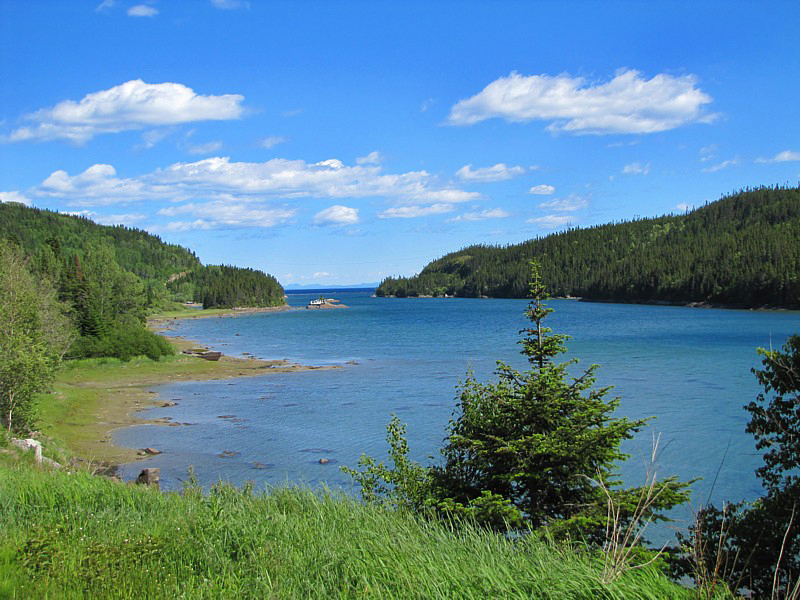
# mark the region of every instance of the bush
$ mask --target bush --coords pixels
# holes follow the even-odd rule
[[[119,324],[97,337],[85,336],[78,340],[70,350],[69,358],[84,358],[113,357],[125,361],[137,356],[145,356],[153,360],[157,360],[163,356],[173,355],[175,351],[171,344],[162,337],[148,330],[144,326],[132,324]]]

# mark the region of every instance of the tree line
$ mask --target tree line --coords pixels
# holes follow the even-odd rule
[[[391,277],[384,280],[376,291],[377,296],[440,296],[525,298],[527,293],[528,262],[535,259],[541,266],[541,273],[554,296],[576,296],[592,300],[683,303],[700,302],[746,307],[775,306],[799,308],[800,301],[800,188],[777,186],[743,190],[682,215],[670,215],[569,230],[517,244],[504,246],[473,245],[434,260],[413,277]]]

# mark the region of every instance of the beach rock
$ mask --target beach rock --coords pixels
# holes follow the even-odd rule
[[[238,456],[240,453],[236,451],[228,451],[226,450],[217,455],[219,456],[217,457],[224,458],[229,458]]]
[[[42,463],[42,446],[40,442],[31,438],[22,439],[12,438],[12,444],[24,450],[34,450],[35,461],[40,464]]]
[[[160,487],[160,468],[146,468],[141,471],[135,482],[139,484],[151,486],[158,488]]]
[[[144,452],[149,455],[157,455],[162,453],[161,451],[151,447],[148,447],[143,449],[143,453]]]

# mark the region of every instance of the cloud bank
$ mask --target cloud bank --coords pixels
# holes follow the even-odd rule
[[[105,90],[89,94],[79,101],[65,100],[52,107],[29,114],[24,118],[36,124],[15,129],[8,137],[8,141],[47,140],[65,139],[75,143],[83,143],[100,134],[114,133],[151,127],[175,125],[199,121],[239,119],[243,114],[243,96],[234,94],[200,96],[190,88],[178,83],[149,84],[137,79]]]
[[[646,81],[637,70],[619,70],[613,79],[605,83],[593,84],[580,77],[572,77],[566,74],[551,76],[546,74],[526,76],[513,72],[490,83],[478,94],[460,101],[452,107],[447,123],[454,125],[470,125],[492,118],[501,118],[511,122],[550,121],[547,131],[577,134],[640,134],[664,131],[695,122],[709,122],[714,116],[703,113],[704,106],[712,102],[712,98],[697,87],[697,77],[690,75],[678,77],[661,73]]]

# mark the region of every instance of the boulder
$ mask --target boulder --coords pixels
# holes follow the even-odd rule
[[[137,478],[135,483],[144,485],[153,486],[157,488],[160,486],[160,468],[144,468]]]
[[[161,454],[161,451],[157,449],[150,447],[146,448],[145,447],[142,451],[149,455],[156,455]]]

